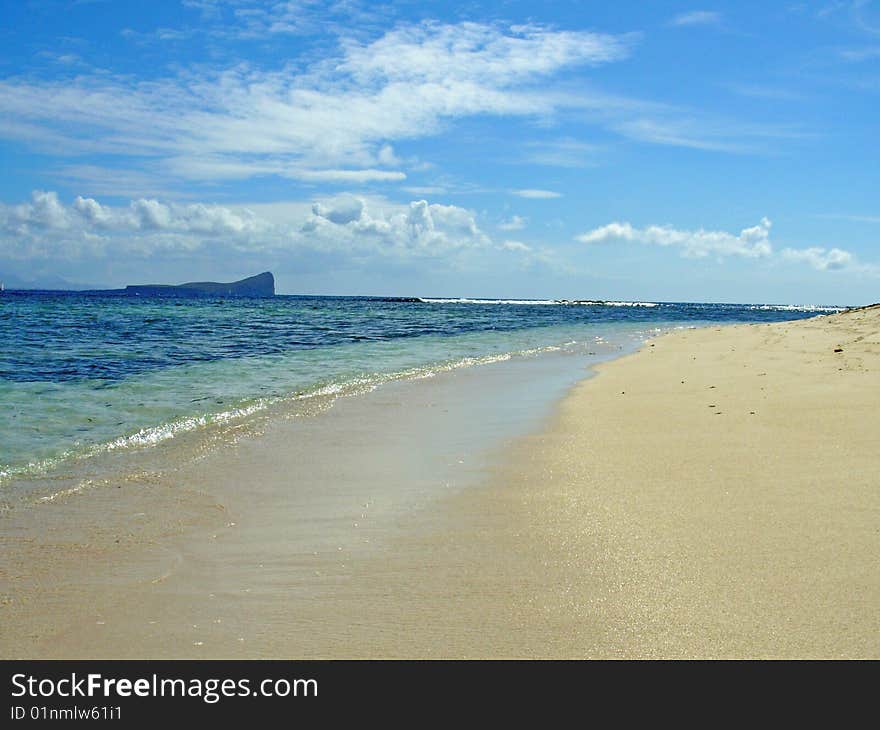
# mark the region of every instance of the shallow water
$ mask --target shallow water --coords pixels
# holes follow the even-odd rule
[[[104,421],[113,441],[96,435],[68,455],[1,486],[9,507],[0,520],[0,604],[8,630],[0,650],[5,657],[222,657],[421,656],[521,656],[523,640],[510,631],[483,632],[486,616],[505,628],[544,608],[524,586],[548,573],[541,545],[525,568],[514,558],[532,525],[506,522],[507,499],[522,500],[524,493],[492,480],[501,465],[517,457],[523,435],[537,432],[565,390],[589,374],[591,365],[635,349],[646,337],[667,329],[743,319],[792,318],[792,310],[666,306],[678,319],[657,317],[663,307],[442,303],[422,313],[419,303],[381,302],[376,307],[412,307],[411,317],[462,328],[497,322],[499,329],[444,332],[317,346],[273,356],[235,356],[156,367],[96,383],[84,378],[4,382],[69,394],[75,423],[77,397],[93,405],[92,392],[143,420],[141,430],[116,432]],[[214,388],[224,403],[187,398]],[[260,307],[229,302],[223,316]],[[183,335],[180,346],[158,340],[156,349],[193,346]],[[586,412],[587,429],[608,427]],[[489,503],[477,498],[488,484],[493,484]],[[253,387],[270,387],[269,396],[252,396]],[[163,422],[162,407],[182,414]],[[47,405],[39,397],[30,404],[38,411]],[[205,302],[182,302],[180,308],[205,306]],[[549,324],[536,311],[554,312]],[[537,482],[553,475],[536,471]]]
[[[357,397],[337,398],[331,407],[300,415],[287,409],[221,437],[222,448],[192,448],[201,441],[191,433],[149,449],[123,455],[112,467],[106,458],[91,459],[88,470],[106,477],[75,480],[72,490],[60,491],[28,509],[11,509],[0,522],[0,577],[19,576],[19,580],[0,581],[0,596],[15,597],[7,612],[7,623],[32,620],[24,605],[40,606],[38,639],[11,639],[0,651],[8,656],[203,657],[344,656],[381,655],[390,650],[382,618],[395,603],[385,587],[416,593],[433,555],[410,541],[434,531],[445,499],[482,487],[517,438],[539,426],[565,391],[588,374],[588,365],[621,353],[621,345],[598,343],[592,356],[559,351],[444,371],[431,378],[400,379]],[[438,649],[448,645],[442,637],[434,636]]]
[[[281,296],[270,299],[179,299],[54,292],[6,292],[0,299],[0,498],[6,505],[27,492],[45,490],[47,480],[64,484],[91,469],[91,460],[149,448],[194,433],[219,432],[270,412],[319,410],[335,397],[367,391],[391,381],[431,377],[441,372],[557,352],[586,356],[604,347],[625,346],[661,329],[718,322],[769,321],[812,316],[817,308],[761,305],[720,305],[623,302],[570,305],[519,300],[418,300]]]

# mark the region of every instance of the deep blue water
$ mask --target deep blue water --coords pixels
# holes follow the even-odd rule
[[[170,438],[177,433],[259,409],[280,399],[332,392],[352,383],[378,384],[391,377],[417,376],[441,368],[466,366],[513,356],[528,356],[555,349],[583,351],[601,341],[638,338],[663,328],[714,323],[767,322],[815,316],[817,309],[759,305],[664,303],[638,307],[628,303],[577,305],[469,300],[402,300],[367,298],[278,296],[268,299],[159,298],[64,292],[6,292],[0,295],[0,479],[47,469],[69,457],[122,446],[141,446]]]

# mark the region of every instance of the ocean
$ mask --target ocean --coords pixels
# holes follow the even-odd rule
[[[308,403],[331,404],[336,398],[370,391],[389,382],[433,377],[439,373],[509,361],[537,360],[551,354],[567,354],[574,368],[633,349],[645,338],[668,329],[719,324],[790,320],[836,311],[841,307],[643,302],[562,303],[557,301],[280,296],[268,299],[174,298],[81,293],[8,291],[0,295],[0,502],[7,507],[34,485],[60,481],[107,455],[141,452],[178,438],[239,424],[270,413],[308,413]]]

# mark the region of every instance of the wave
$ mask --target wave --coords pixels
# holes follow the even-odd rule
[[[569,306],[574,305],[589,306],[638,307],[657,307],[661,304],[652,302],[628,301],[584,300],[548,299],[537,300],[527,299],[486,299],[464,298],[426,298],[417,298],[418,302],[434,304],[475,304],[532,305],[554,305]]]
[[[385,373],[376,373],[315,385],[305,390],[284,395],[265,397],[241,403],[230,409],[218,412],[188,415],[158,425],[146,427],[107,441],[86,445],[77,449],[69,449],[55,456],[33,461],[20,466],[7,466],[0,469],[0,487],[9,480],[41,477],[55,471],[67,463],[79,462],[105,453],[130,451],[152,447],[184,434],[216,426],[224,426],[264,412],[271,408],[322,398],[329,399],[329,404],[341,397],[364,394],[390,382],[430,378],[442,373],[464,368],[507,361],[519,357],[531,357],[564,350],[578,344],[575,340],[561,345],[551,345],[481,356],[464,357]]]
[[[776,311],[822,312],[836,313],[848,310],[851,307],[839,306],[817,305],[770,304],[764,304],[760,305],[748,305],[748,308],[753,310]]]
[[[517,299],[483,299],[461,298],[418,298],[419,302],[434,304],[498,304],[521,305],[553,305],[561,303],[556,300],[539,300]]]
[[[573,302],[576,304],[595,306],[631,307],[646,307],[651,308],[661,306],[659,303],[638,301],[593,301],[591,302],[586,301],[582,302]]]
[[[496,305],[544,305],[606,307],[619,307],[648,308],[681,306],[703,308],[703,307],[740,308],[747,310],[804,312],[822,312],[835,313],[845,311],[851,307],[808,304],[713,304],[691,303],[677,304],[646,301],[612,300],[524,299],[442,298],[423,297],[401,300],[433,304],[473,304]]]

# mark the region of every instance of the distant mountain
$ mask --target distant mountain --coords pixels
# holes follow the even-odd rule
[[[25,278],[6,272],[8,273],[0,273],[0,280],[8,290],[16,289],[23,290],[86,290],[98,288],[93,285],[86,284],[70,281],[55,275],[39,276],[31,278]]]
[[[178,285],[130,285],[124,290],[126,294],[133,295],[156,296],[221,296],[244,297],[270,297],[275,295],[274,278],[272,272],[266,272],[231,283],[207,282],[191,282]]]

